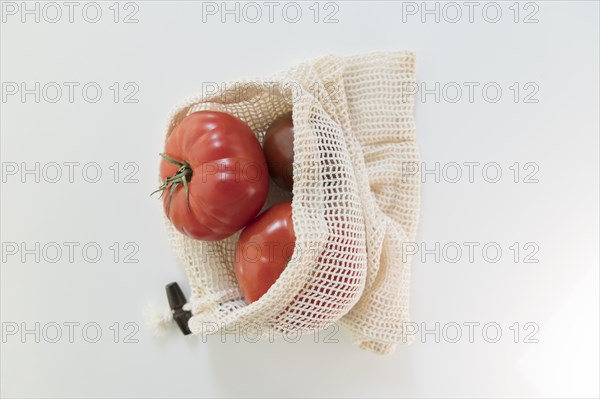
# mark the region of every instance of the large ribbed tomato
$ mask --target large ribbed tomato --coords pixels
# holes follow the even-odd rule
[[[266,199],[269,186],[269,178],[267,166],[260,144],[249,126],[241,120],[227,113],[211,111],[200,111],[188,115],[171,133],[167,139],[159,172],[164,184],[158,189],[163,191],[164,209],[172,224],[181,232],[193,238],[201,240],[218,240],[228,237],[249,223],[261,209]]]

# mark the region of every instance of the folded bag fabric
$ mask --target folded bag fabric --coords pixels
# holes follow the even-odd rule
[[[411,336],[405,334],[403,326],[409,321],[410,264],[403,253],[404,243],[414,241],[419,217],[420,180],[417,174],[403,173],[407,165],[418,165],[419,157],[415,140],[414,107],[414,54],[408,50],[351,56],[326,56],[302,63],[268,78],[244,80],[215,87],[177,107],[169,119],[166,136],[191,112],[209,109],[230,113],[248,123],[261,143],[266,128],[279,116],[292,110],[294,127],[294,183],[292,208],[296,242],[292,258],[280,277],[264,296],[250,305],[244,300],[234,274],[233,258],[239,233],[221,241],[209,242],[193,240],[180,233],[165,219],[170,243],[184,266],[191,289],[191,297],[186,307],[193,313],[188,326],[194,334],[212,334],[218,331],[243,331],[248,328],[265,338],[274,334],[294,334],[322,329],[337,321],[347,327],[360,347],[381,354],[393,353],[398,343],[409,343]],[[289,194],[272,184],[266,207],[289,198]]]

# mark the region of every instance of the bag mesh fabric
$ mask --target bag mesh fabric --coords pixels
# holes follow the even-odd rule
[[[169,241],[185,268],[191,289],[191,296],[187,307],[193,312],[188,327],[196,334],[214,333],[216,328],[223,331],[239,331],[250,327],[265,338],[271,334],[294,334],[322,329],[338,321],[352,332],[355,343],[361,347],[383,355],[393,352],[398,343],[410,343],[410,336],[404,336],[403,324],[409,321],[410,266],[403,253],[403,243],[415,240],[419,211],[420,180],[418,175],[402,173],[407,163],[418,164],[419,156],[415,140],[414,97],[407,88],[414,87],[414,54],[406,51],[349,56],[327,56],[302,63],[266,79],[252,79],[230,83],[185,102],[172,113],[167,129],[167,136],[189,113],[206,109],[228,112],[247,122],[261,143],[267,127],[280,115],[292,110],[294,126],[294,182],[292,206],[296,243],[291,260],[277,281],[261,299],[249,305],[244,299],[235,278],[233,260],[239,233],[221,241],[207,242],[193,240],[178,232],[165,218]],[[265,208],[292,197],[272,183]]]

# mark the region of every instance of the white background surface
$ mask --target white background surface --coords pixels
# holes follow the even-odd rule
[[[72,104],[65,93],[58,103],[10,96],[1,103],[1,156],[4,169],[12,162],[44,165],[50,162],[100,163],[103,175],[99,183],[85,183],[78,168],[71,184],[65,166],[59,183],[36,182],[33,175],[6,176],[1,195],[1,236],[5,243],[97,242],[104,251],[98,263],[85,262],[79,246],[71,263],[66,252],[57,263],[4,253],[1,271],[1,317],[2,323],[1,396],[117,396],[121,397],[264,396],[598,396],[598,262],[599,10],[597,2],[536,2],[538,24],[521,22],[534,8],[522,9],[516,24],[510,2],[499,3],[503,13],[499,23],[485,22],[480,4],[469,23],[467,8],[461,4],[462,19],[456,23],[404,14],[401,2],[338,2],[337,23],[314,23],[310,3],[302,3],[303,16],[297,24],[286,22],[278,8],[270,24],[265,13],[258,24],[210,15],[204,23],[201,4],[189,2],[138,2],[137,24],[113,23],[112,2],[101,3],[103,15],[99,23],[86,23],[78,7],[70,24],[65,6],[62,20],[54,24],[5,14],[1,29],[1,81],[7,83],[80,82]],[[437,102],[432,94],[417,101],[416,120],[423,161],[432,169],[435,162],[496,162],[502,167],[503,178],[495,184],[485,182],[478,168],[471,184],[466,173],[458,184],[428,175],[422,189],[422,211],[419,240],[429,248],[451,242],[497,242],[504,251],[498,263],[485,262],[479,246],[472,263],[465,252],[459,262],[417,256],[413,263],[411,311],[414,321],[429,328],[454,322],[462,326],[462,340],[451,344],[452,330],[437,343],[434,336],[418,334],[414,346],[399,348],[392,357],[378,357],[354,347],[346,330],[335,334],[340,343],[314,343],[310,336],[297,343],[222,343],[217,335],[206,342],[173,331],[161,338],[153,338],[144,325],[143,310],[148,302],[165,305],[164,284],[176,280],[184,284],[182,270],[167,245],[157,200],[147,196],[154,189],[166,115],[175,104],[201,90],[203,82],[269,74],[304,59],[330,53],[343,54],[412,48],[417,54],[417,79],[429,88],[455,81],[464,88],[462,100],[451,104],[452,91]],[[58,344],[33,334],[7,334],[12,325],[33,329],[37,321],[42,328],[54,322],[64,327]],[[499,323],[503,335],[496,344],[485,342],[480,325],[470,344],[464,322]],[[115,162],[139,164],[138,183],[115,183],[109,166]],[[115,82],[138,84],[137,103],[114,103],[109,86]],[[513,183],[512,163],[536,162],[538,183]],[[132,263],[115,262],[109,245],[136,242],[140,249]],[[514,260],[510,244],[536,242],[538,264]],[[514,102],[513,82],[537,84],[536,103]],[[80,88],[87,82],[98,82],[104,91],[97,104],[84,101]],[[80,327],[89,322],[99,323],[103,335],[97,343],[86,343]],[[503,90],[501,100],[492,104],[482,96],[481,85],[496,81]],[[139,324],[138,343],[123,343],[126,322]],[[527,321],[537,324],[536,343],[523,343]],[[479,82],[473,102],[469,102],[466,82]],[[78,322],[71,344],[64,322]],[[120,322],[118,343],[109,327]],[[518,343],[509,327],[520,322]]]

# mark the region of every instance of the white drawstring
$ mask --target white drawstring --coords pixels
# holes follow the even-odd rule
[[[159,308],[150,302],[145,309],[145,316],[146,324],[153,333],[153,335],[158,336],[163,335],[174,323],[172,312],[169,307],[163,308]]]

